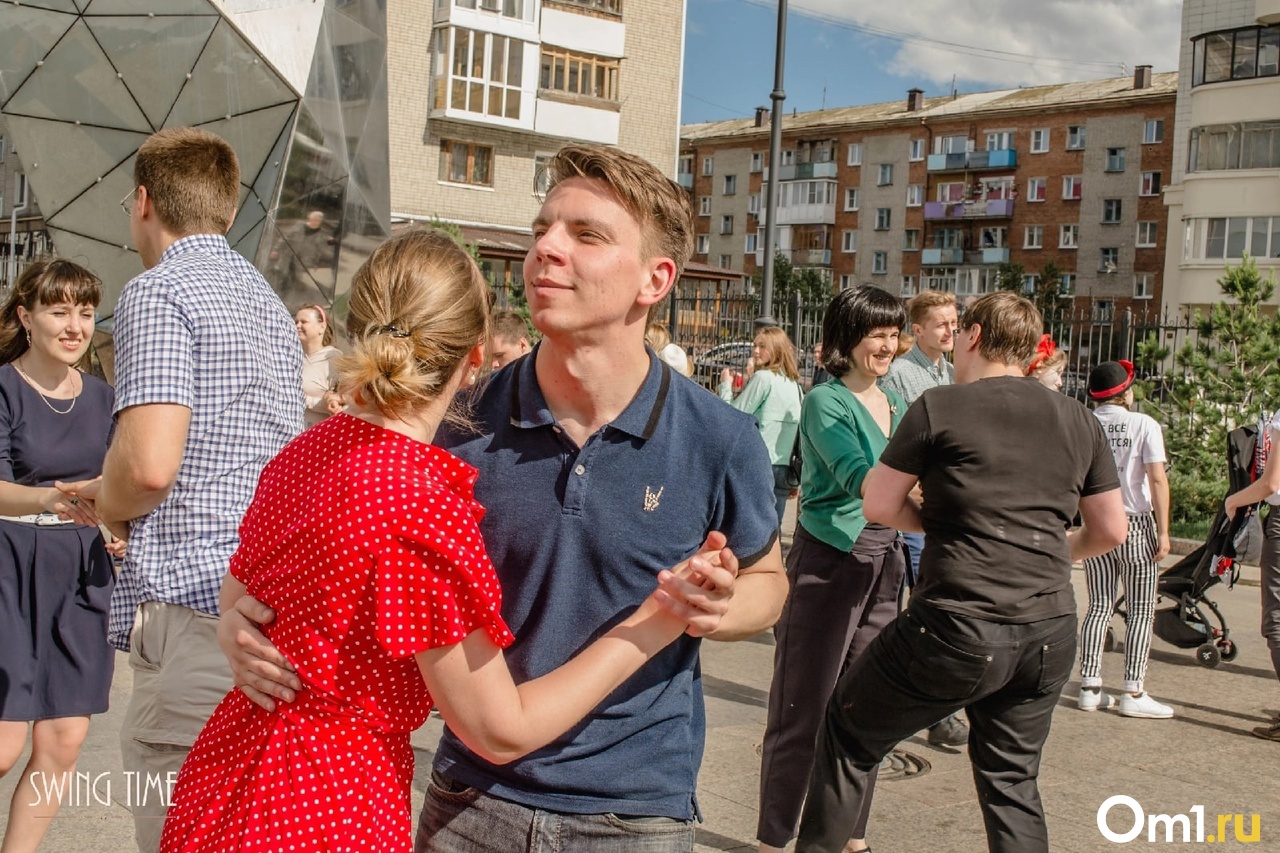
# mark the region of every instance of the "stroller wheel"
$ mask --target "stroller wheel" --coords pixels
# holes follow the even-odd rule
[[[1228,662],[1232,661],[1238,657],[1239,649],[1237,645],[1232,640],[1222,640],[1219,645],[1221,659]]]
[[[1223,656],[1218,647],[1211,643],[1205,643],[1198,647],[1196,653],[1196,661],[1203,666],[1211,668],[1218,666]]]
[[[1116,645],[1116,639],[1114,629],[1110,627],[1108,627],[1105,634],[1104,643],[1104,652],[1110,652],[1114,650]]]

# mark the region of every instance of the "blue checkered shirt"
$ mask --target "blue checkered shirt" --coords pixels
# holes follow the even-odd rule
[[[146,404],[177,404],[191,409],[191,419],[182,461],[171,493],[153,512],[132,522],[127,558],[112,596],[109,633],[112,644],[126,651],[137,605],[156,600],[216,615],[220,585],[238,541],[238,528],[265,464],[302,429],[301,349],[292,318],[260,273],[219,235],[194,235],[170,244],[156,266],[128,282],[115,310],[115,412]]]
[[[928,389],[942,385],[954,384],[954,366],[943,357],[940,364],[934,364],[916,344],[906,353],[892,362],[887,375],[879,380],[879,385],[883,388],[889,388],[895,391],[910,405]]]

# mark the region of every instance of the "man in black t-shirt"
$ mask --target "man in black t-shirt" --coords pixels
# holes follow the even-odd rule
[[[1076,645],[1076,609],[1070,580],[1071,562],[1111,550],[1125,538],[1126,522],[1114,460],[1098,422],[1082,405],[1023,376],[1041,331],[1041,315],[1028,300],[1007,291],[978,298],[966,311],[955,344],[956,385],[928,389],[910,409],[863,487],[867,520],[927,535],[918,581],[907,611],[887,627],[841,678],[827,708],[797,846],[798,853],[840,852],[857,818],[867,775],[901,739],[964,707],[971,725],[969,750],[991,852],[1047,853],[1049,846],[1036,779],[1053,709],[1073,667]],[[921,507],[908,496],[918,481],[928,499]],[[1067,534],[1078,506],[1084,525]]]

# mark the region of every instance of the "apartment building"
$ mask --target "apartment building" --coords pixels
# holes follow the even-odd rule
[[[1031,284],[1050,261],[1063,273],[1063,290],[1102,316],[1133,305],[1139,310],[1159,306],[1167,228],[1160,193],[1170,171],[1177,73],[1154,74],[1142,65],[1132,77],[933,98],[914,88],[902,102],[799,113],[784,117],[780,171],[777,246],[797,267],[818,269],[842,287],[870,283],[909,295],[927,287],[973,296],[993,289],[1002,264],[1021,264]],[[690,188],[698,214],[698,257],[754,272],[763,261],[763,183],[767,175],[768,115],[760,110],[754,119],[687,125],[682,132],[680,180]],[[726,185],[738,186],[743,163],[749,164],[746,194],[724,192]]]
[[[679,128],[678,110],[683,61],[683,3],[678,0],[403,0],[388,6],[388,99],[390,116],[391,202],[394,217],[450,220],[468,229],[526,234],[539,206],[539,168],[559,147],[573,140],[616,145],[648,160],[670,174],[675,165]],[[490,270],[498,275],[518,275],[518,266],[500,258],[495,246]]]
[[[1165,306],[1172,311],[1203,309],[1221,297],[1218,281],[1227,265],[1238,265],[1245,254],[1257,259],[1261,273],[1280,277],[1280,0],[1184,0],[1172,185],[1164,193],[1171,239],[1167,243]]]

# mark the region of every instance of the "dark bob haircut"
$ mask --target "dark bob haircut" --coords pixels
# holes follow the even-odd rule
[[[888,327],[902,329],[906,322],[906,311],[903,303],[899,298],[880,288],[873,286],[863,286],[858,288],[842,290],[832,300],[827,308],[823,323],[822,340],[823,344],[822,359],[823,366],[833,377],[843,377],[851,368],[849,357],[855,347],[875,329]]]

